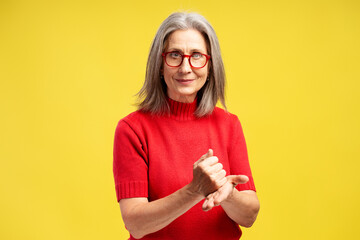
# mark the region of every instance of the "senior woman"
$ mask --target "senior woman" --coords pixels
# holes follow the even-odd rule
[[[195,13],[173,13],[161,25],[153,41],[148,59],[144,86],[139,93],[140,100],[139,109],[119,121],[115,134],[114,147],[114,162],[113,169],[117,196],[120,206],[122,217],[131,239],[217,239],[239,239],[241,235],[240,225],[249,228],[255,220],[259,209],[259,204],[248,160],[245,141],[238,117],[216,106],[219,100],[226,110],[224,98],[225,76],[218,40],[212,27],[204,17]]]

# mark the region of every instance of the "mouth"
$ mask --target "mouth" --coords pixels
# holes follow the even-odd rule
[[[194,79],[174,79],[177,81],[184,84],[190,83],[194,81]]]

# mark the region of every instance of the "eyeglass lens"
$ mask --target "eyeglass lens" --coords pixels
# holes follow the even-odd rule
[[[183,60],[184,56],[177,52],[170,52],[166,54],[166,59],[165,57],[166,63],[170,66],[175,67],[180,66]],[[193,67],[199,68],[204,67],[207,62],[207,57],[202,54],[198,53],[194,53],[189,57],[190,65]]]

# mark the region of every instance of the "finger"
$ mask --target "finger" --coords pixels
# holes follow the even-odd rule
[[[211,194],[209,194],[206,198],[202,206],[202,208],[204,211],[208,211],[212,209],[214,206],[214,202],[213,193]]]
[[[203,211],[207,211],[208,207],[209,199],[207,198],[205,198],[205,200],[202,206]]]
[[[225,177],[217,181],[217,185],[219,188],[223,186],[223,185],[227,183],[227,177],[226,179]]]
[[[203,155],[200,159],[204,159],[203,160],[212,156],[213,156],[213,150],[211,149],[209,149],[207,153]]]
[[[213,157],[206,160],[206,163],[204,160],[204,164],[209,164],[208,173],[213,174],[220,172],[223,169],[223,165],[220,163],[218,162],[214,162],[219,160],[215,157]],[[216,158],[217,159],[212,159],[212,158]]]
[[[240,184],[244,184],[248,182],[249,180],[249,178],[245,175],[231,175],[227,176],[228,181],[235,185]]]
[[[206,211],[208,211],[215,207],[220,205],[222,201],[226,199],[226,197],[227,197],[225,193],[220,191],[217,191],[213,193],[207,196],[209,197],[206,198],[206,202],[204,202],[203,206],[203,210]]]
[[[215,206],[216,206],[220,205],[222,201],[223,201],[228,197],[228,193],[225,191],[220,191],[223,189],[219,189],[221,190],[216,192],[218,194],[214,195],[213,199],[214,205]]]
[[[208,152],[201,156],[199,160],[198,161],[193,164],[196,165],[197,165],[201,162],[208,158],[213,156],[213,150],[211,149],[209,149]]]
[[[213,156],[213,150],[211,149],[209,149],[207,153],[207,157],[209,157]]]
[[[205,159],[198,163],[198,165],[199,165],[205,168],[208,167],[215,165],[217,162],[218,164],[219,159],[215,156],[210,156],[212,157],[209,157]],[[209,172],[212,172],[212,169],[208,169]]]
[[[212,200],[214,207],[220,205],[221,201],[219,201],[217,200],[221,197],[220,194],[221,196],[221,191],[215,191],[217,192],[213,193]]]
[[[226,171],[223,169],[221,169],[221,170],[213,174],[215,180],[225,179],[223,180],[227,181],[229,180],[225,177],[226,175]]]
[[[216,186],[216,188],[220,188],[221,187],[226,183],[228,182],[228,179],[224,176],[226,176],[226,172],[225,170],[221,170],[221,171],[213,175],[213,178],[215,182]]]

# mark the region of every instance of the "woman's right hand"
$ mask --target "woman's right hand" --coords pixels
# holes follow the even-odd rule
[[[216,191],[221,187],[227,182],[226,176],[226,172],[223,168],[223,165],[221,164],[216,156],[213,156],[213,150],[209,149],[207,153],[202,156],[198,161],[194,163],[193,168],[193,179],[190,184],[190,188],[192,192],[197,193],[205,197],[212,193]]]
[[[217,157],[213,156],[213,151],[210,149],[207,153],[200,158],[193,166],[193,179],[190,184],[187,185],[175,192],[165,197],[149,202],[148,198],[144,197],[126,198],[120,200],[120,206],[123,219],[126,227],[133,237],[140,238],[148,234],[153,233],[162,229],[200,202],[204,197],[216,191],[227,182],[226,173],[223,168]]]

